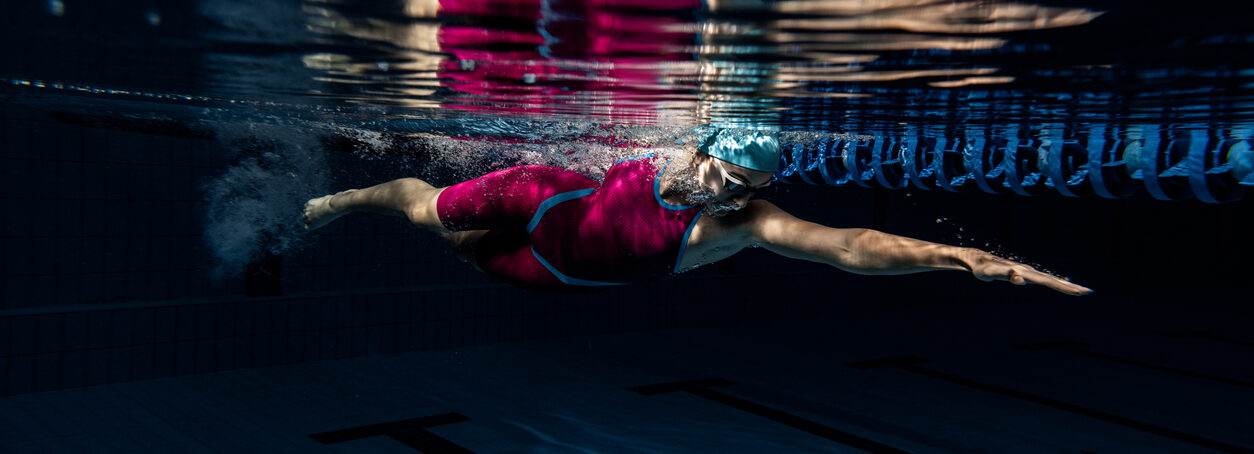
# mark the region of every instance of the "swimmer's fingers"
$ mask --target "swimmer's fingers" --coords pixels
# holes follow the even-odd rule
[[[1030,284],[1041,285],[1059,292],[1075,296],[1090,294],[1092,290],[1039,271],[1029,266],[985,253],[983,253],[984,257],[972,270],[976,277],[982,280],[1004,280],[1016,285],[1023,285]]]
[[[1020,265],[1016,267],[1012,267],[1010,275],[1008,280],[1017,285],[1023,285],[1027,283],[1041,285],[1062,293],[1075,296],[1087,295],[1094,291],[1086,287],[1078,285],[1023,265]]]

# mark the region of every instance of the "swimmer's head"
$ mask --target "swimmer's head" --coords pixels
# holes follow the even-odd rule
[[[746,207],[749,200],[756,192],[770,185],[779,160],[779,146],[773,137],[758,131],[734,130],[723,130],[701,147],[694,162],[697,180],[700,186],[693,196],[694,201],[704,205],[708,214],[717,216]]]

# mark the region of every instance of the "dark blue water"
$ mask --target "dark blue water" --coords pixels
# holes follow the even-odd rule
[[[961,417],[1006,424],[994,441],[941,434],[951,422],[968,434],[988,433],[987,426],[945,419],[899,396],[932,394],[899,370],[855,375],[838,363],[906,353],[944,359],[935,369],[1056,396],[1060,382],[1070,403],[1109,410],[1096,388],[1129,393],[1111,412],[1237,445],[1247,440],[1240,421],[1218,410],[1199,420],[1177,410],[1237,409],[1249,393],[1102,366],[1078,363],[1010,345],[1081,338],[1092,351],[1120,351],[1154,365],[1163,346],[1175,352],[1167,364],[1249,382],[1249,271],[1254,121],[1254,26],[1229,2],[866,2],[502,1],[480,2],[228,1],[103,3],[57,0],[6,5],[0,17],[0,214],[0,396],[276,365],[425,350],[443,350],[535,340],[607,334],[808,318],[808,332],[770,327],[772,344],[734,334],[673,336],[696,347],[672,360],[664,341],[623,344],[643,379],[614,386],[615,400],[626,386],[729,376],[757,386],[764,406],[872,426],[909,426],[911,446],[1006,453],[1024,445],[1090,449],[1120,446],[1107,423],[1064,419],[1046,423],[1000,396],[965,398],[944,383],[929,409],[947,411],[988,404]],[[672,279],[573,299],[535,295],[497,284],[456,259],[443,243],[392,217],[349,217],[310,235],[298,224],[299,207],[310,197],[412,175],[443,186],[519,163],[558,165],[595,175],[623,154],[662,148],[687,149],[715,126],[775,130],[785,148],[777,183],[760,195],[799,217],[835,227],[860,227],[998,252],[1094,288],[1097,294],[1078,300],[944,272],[870,279],[753,250]],[[564,434],[535,415],[506,424],[466,425],[472,433]],[[874,421],[860,417],[860,383],[875,383],[885,402]],[[289,436],[377,423],[375,409],[345,404],[363,417]],[[1214,399],[1164,402],[1141,383]],[[402,360],[425,383],[462,384],[427,372],[422,361]],[[367,381],[425,397],[436,392],[377,376]],[[604,413],[577,413],[570,423],[591,433]],[[855,316],[856,330],[830,330],[822,318]],[[738,364],[741,350],[758,352],[772,367]],[[267,376],[255,382],[296,393],[304,387]],[[1164,440],[1121,426],[1144,446],[1163,446]],[[674,424],[683,447],[703,436]],[[530,401],[501,398],[497,404],[531,412]],[[777,393],[797,382],[811,383],[803,396]],[[693,421],[717,425],[697,405]],[[500,394],[521,394],[513,376]],[[834,445],[803,439],[786,447]],[[617,416],[648,422],[646,411]],[[510,414],[486,412],[475,424]],[[791,428],[771,426],[787,442]],[[851,385],[834,390],[826,376]]]

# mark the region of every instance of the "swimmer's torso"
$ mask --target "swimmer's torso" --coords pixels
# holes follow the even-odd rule
[[[667,161],[650,154],[621,161],[608,171],[600,187],[586,194],[572,194],[573,198],[545,204],[537,214],[531,236],[534,253],[560,273],[581,280],[605,283],[625,283],[676,272],[692,227],[700,216],[700,207],[667,204],[660,196],[658,178]]]

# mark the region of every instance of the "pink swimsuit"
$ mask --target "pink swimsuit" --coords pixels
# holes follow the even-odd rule
[[[670,205],[660,198],[658,179],[667,162],[651,154],[622,160],[609,169],[602,184],[583,175],[566,169],[541,166],[520,166],[499,171],[449,187],[438,196],[437,209],[441,222],[451,230],[490,230],[477,245],[475,260],[480,269],[500,280],[526,288],[545,291],[571,291],[632,282],[677,272],[689,234],[701,212],[698,207]]]

